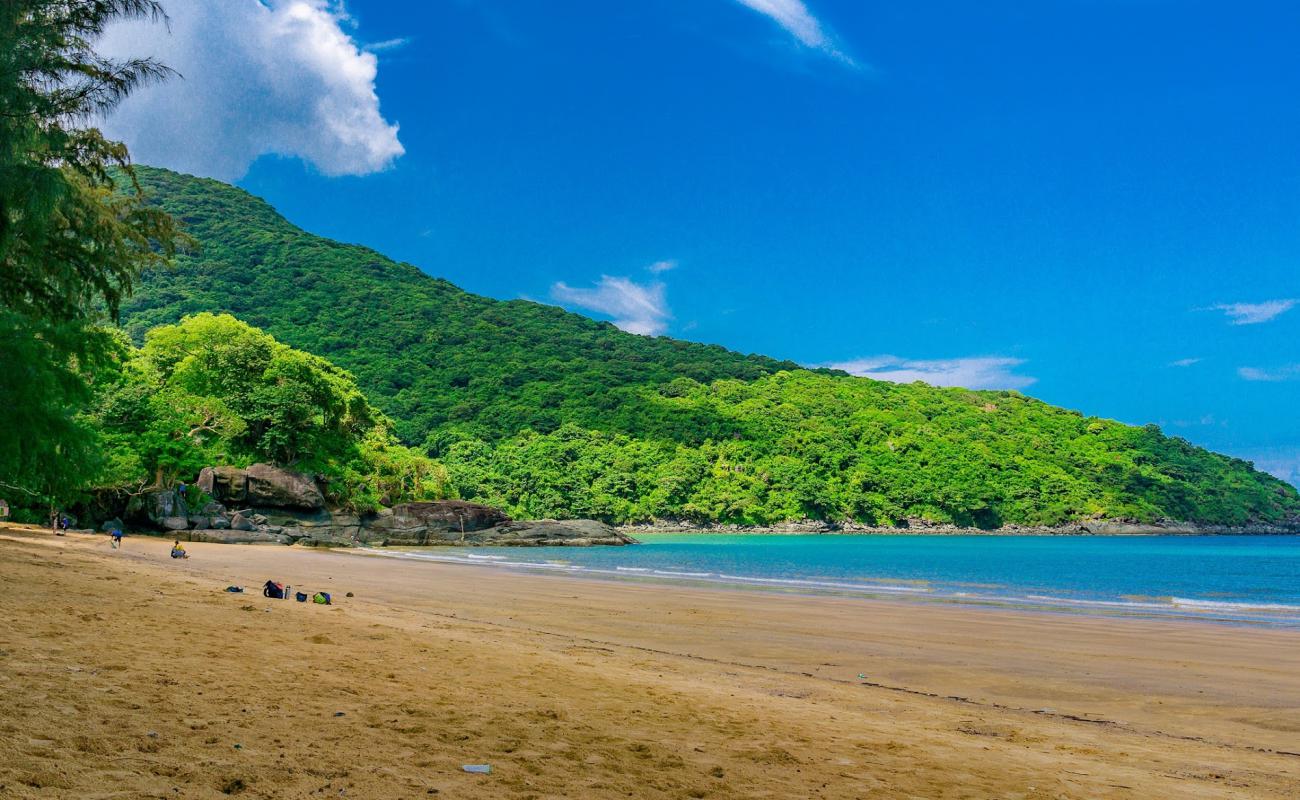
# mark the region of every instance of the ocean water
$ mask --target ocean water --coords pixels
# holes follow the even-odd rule
[[[643,544],[625,547],[567,548],[398,548],[369,550],[368,554],[392,558],[473,564],[484,568],[556,573],[570,576],[670,584],[721,585],[742,590],[886,598],[1118,616],[1175,617],[1300,628],[1300,536],[1024,536],[690,535],[643,535]]]

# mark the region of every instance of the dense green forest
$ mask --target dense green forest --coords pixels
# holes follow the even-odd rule
[[[297,229],[262,201],[228,184],[138,167],[139,180],[152,200],[180,220],[198,248],[177,257],[175,267],[147,271],[137,292],[123,303],[123,324],[138,343],[149,329],[203,312],[229,313],[294,347],[320,356],[351,372],[371,403],[392,420],[397,438],[435,460],[447,482],[437,491],[500,505],[517,516],[592,516],[620,522],[670,517],[760,524],[810,518],[894,525],[913,519],[987,527],[1009,524],[1052,524],[1087,518],[1167,519],[1232,524],[1295,518],[1300,512],[1296,490],[1238,460],[1207,452],[1150,427],[1136,428],[1050,406],[1014,392],[985,392],[882,383],[662,337],[641,337],[550,306],[475,296],[366,248],[333,242]]]

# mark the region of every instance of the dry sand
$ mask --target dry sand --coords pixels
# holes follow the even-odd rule
[[[193,559],[172,561],[165,541],[130,536],[118,552],[101,536],[64,537],[11,527],[0,531],[0,797],[115,798],[684,798],[1159,798],[1300,797],[1300,633],[1179,621],[1115,620],[1006,611],[606,582],[269,546],[189,545]],[[268,577],[335,593],[334,607],[265,600],[257,587]],[[491,763],[491,775],[466,775],[461,764]],[[221,592],[230,582],[247,587],[244,596]]]

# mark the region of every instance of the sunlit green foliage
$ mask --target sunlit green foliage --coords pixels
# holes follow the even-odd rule
[[[323,475],[335,500],[362,509],[406,499],[437,497],[444,485],[441,469],[424,457],[394,442],[388,421],[367,402],[350,375],[321,358],[286,346],[267,334],[229,316],[204,313],[150,331],[142,348],[132,353],[118,383],[104,390],[93,421],[101,432],[108,463],[100,484],[115,488],[174,485],[178,480],[191,480],[203,466],[264,461]]]
[[[500,302],[472,295],[370,251],[312,236],[290,225],[263,202],[221,183],[141,169],[141,182],[201,241],[202,252],[178,257],[178,270],[149,273],[138,295],[124,306],[125,324],[139,338],[149,327],[203,311],[231,312],[296,347],[323,356],[353,373],[370,400],[396,421],[396,435],[440,462],[441,469],[396,451],[392,469],[405,484],[499,505],[518,517],[587,516],[622,522],[668,516],[755,524],[812,518],[892,525],[914,519],[987,527],[1117,517],[1236,524],[1300,515],[1296,490],[1234,459],[1218,456],[1150,428],[1134,428],[1056,408],[1011,392],[981,392],[869,381],[670,339],[636,336],[558,309],[522,301]],[[258,447],[257,416],[279,406],[273,394],[226,399],[249,427],[236,438],[246,447]],[[308,449],[279,450],[281,458]]]
[[[595,432],[567,426],[550,434],[523,434],[493,445],[472,438],[446,443],[444,460],[458,494],[501,505],[519,515],[579,514],[626,521],[671,517],[763,524],[806,518],[857,521],[886,526],[913,520],[990,528],[1008,524],[1056,524],[1087,518],[1171,519],[1235,524],[1284,518],[1300,509],[1295,490],[1237,460],[1203,451],[1152,427],[1138,428],[1080,415],[1010,392],[982,392],[885,383],[802,371],[782,373],[753,382],[725,381],[688,390],[644,391],[638,414],[620,432]],[[676,419],[710,420],[709,429],[731,432],[723,438],[682,439]]]

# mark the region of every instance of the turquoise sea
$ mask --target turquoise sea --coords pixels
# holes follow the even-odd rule
[[[475,564],[485,568],[566,574],[571,576],[671,584],[718,585],[747,590],[874,597],[1109,615],[1176,617],[1300,628],[1300,536],[1039,536],[677,535],[643,535],[643,544],[625,547],[567,548],[421,548],[374,550],[370,553],[394,558]]]

